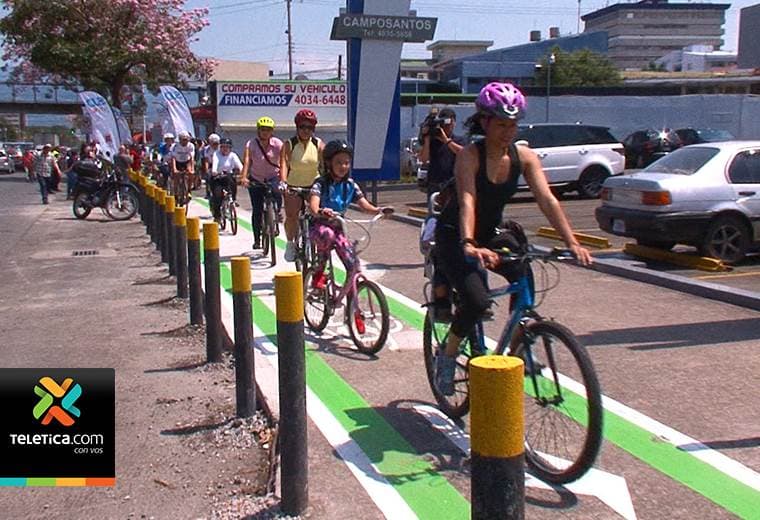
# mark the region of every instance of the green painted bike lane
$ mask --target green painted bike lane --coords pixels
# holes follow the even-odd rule
[[[403,460],[421,468],[410,473],[425,482],[424,475],[435,480],[432,485],[427,481],[422,491],[437,489],[444,483],[467,507],[460,513],[450,507],[442,508],[448,517],[455,518],[469,514],[469,503],[409,445],[398,432],[367,404],[363,397],[335,372],[319,354],[307,349],[308,384],[346,429],[372,461],[382,458],[381,463],[392,463],[389,467],[377,465],[379,472],[390,471],[388,479],[421,518],[428,518],[430,504],[440,499],[436,496],[427,496],[422,501],[426,506],[421,514],[396,485],[410,484],[403,479],[399,480],[396,474],[397,468],[392,461]],[[604,409],[604,438],[661,473],[689,488],[730,512],[742,518],[760,518],[760,492],[671,444],[654,438],[652,433],[615,413]],[[411,327],[421,331],[424,324],[424,313],[392,297],[387,297],[391,314]],[[257,297],[253,295],[253,308],[262,310],[254,315],[257,324],[276,345],[276,331],[272,334],[263,326],[276,327],[273,312]],[[381,428],[383,432],[376,434],[361,430],[369,430],[370,426],[351,417],[347,412],[356,409],[369,410],[368,415],[373,417],[371,428]],[[224,289],[231,291],[231,277],[229,266],[224,266]],[[251,224],[239,217],[240,226],[251,232]],[[321,380],[317,382],[311,366],[318,366]],[[318,387],[329,380],[323,389],[324,395],[320,395],[313,386]],[[282,249],[285,245],[284,240],[278,238],[277,245]],[[586,400],[581,396],[571,392],[574,400]],[[387,431],[393,432],[391,438],[385,437]],[[405,474],[409,475],[409,466],[404,466]],[[336,267],[339,274],[344,277],[345,273]]]

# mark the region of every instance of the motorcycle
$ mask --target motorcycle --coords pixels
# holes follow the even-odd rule
[[[89,215],[93,208],[99,208],[112,219],[118,221],[131,219],[137,212],[139,203],[137,188],[128,180],[119,178],[115,171],[107,165],[101,170],[94,162],[80,161],[72,166],[77,176],[77,180],[73,195],[74,199],[72,209],[76,218],[84,219]]]

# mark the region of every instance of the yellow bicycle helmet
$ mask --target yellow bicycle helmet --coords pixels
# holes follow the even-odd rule
[[[265,127],[268,128],[274,128],[275,124],[273,119],[267,116],[262,116],[264,117],[260,117],[257,121],[257,128]]]

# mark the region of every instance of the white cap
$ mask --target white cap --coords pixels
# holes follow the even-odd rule
[[[220,137],[218,134],[214,133],[213,133],[208,136],[208,142],[214,144],[218,144],[220,141]]]
[[[173,139],[176,137],[170,132],[168,132],[163,135],[163,139]]]

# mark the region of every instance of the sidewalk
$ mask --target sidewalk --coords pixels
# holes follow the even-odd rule
[[[0,211],[3,284],[0,323],[3,345],[0,349],[0,367],[113,367],[116,372],[116,486],[112,488],[0,488],[3,518],[74,518],[78,519],[131,518],[240,518],[259,511],[257,518],[269,518],[277,512],[273,498],[254,498],[266,492],[271,431],[261,415],[246,421],[235,420],[234,374],[230,360],[214,365],[205,365],[204,330],[188,327],[186,304],[173,299],[176,285],[150,244],[138,219],[126,222],[112,222],[97,210],[85,221],[74,220],[70,205],[60,193],[51,197],[51,205],[41,206],[35,184],[26,184],[18,174],[0,179]],[[93,256],[72,256],[78,250],[98,251]]]

